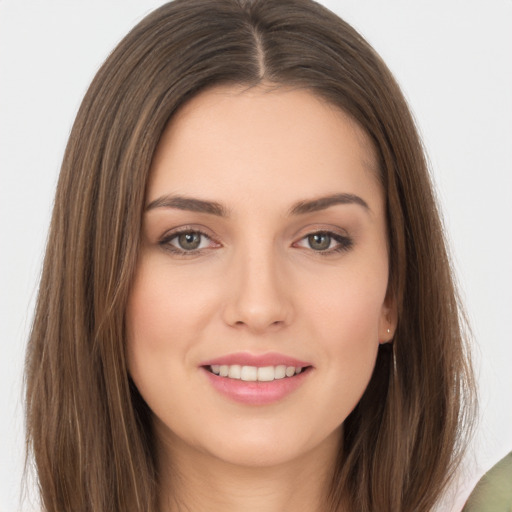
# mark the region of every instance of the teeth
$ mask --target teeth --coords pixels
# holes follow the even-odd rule
[[[274,379],[281,379],[285,377],[286,375],[286,366],[284,365],[279,365],[274,368]]]
[[[304,369],[301,367],[297,367],[281,365],[275,366],[258,367],[252,366],[230,365],[211,365],[210,369],[213,373],[222,377],[227,377],[233,379],[237,379],[250,382],[250,381],[267,382],[293,376],[300,373]]]
[[[241,371],[242,367],[239,365],[231,365],[230,367],[229,365],[228,377],[232,379],[240,379],[241,377]]]
[[[262,367],[258,368],[257,373],[257,380],[260,381],[271,381],[275,379],[275,371],[274,367],[270,366],[268,367]]]
[[[257,381],[258,379],[258,370],[256,367],[250,366],[243,366],[242,369],[240,379],[246,381]]]

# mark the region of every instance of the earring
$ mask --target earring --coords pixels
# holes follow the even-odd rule
[[[392,339],[388,340],[379,340],[379,344],[383,344],[388,343],[392,341]],[[388,327],[386,331],[388,335],[391,334],[391,331]]]

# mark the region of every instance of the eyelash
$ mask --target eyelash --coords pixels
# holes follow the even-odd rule
[[[166,235],[159,241],[159,245],[165,249],[179,256],[188,257],[198,255],[209,248],[202,248],[190,250],[181,249],[173,245],[171,242],[176,239],[181,235],[197,235],[206,238],[212,242],[217,246],[220,247],[220,243],[215,241],[210,235],[196,228],[192,229],[193,228],[184,227]]]
[[[338,253],[349,251],[353,246],[353,240],[349,237],[330,231],[320,230],[308,233],[293,244],[294,247],[308,249],[317,254],[323,256],[327,256]],[[159,241],[159,245],[165,249],[179,256],[189,257],[198,255],[210,248],[201,248],[189,250],[179,248],[170,243],[181,235],[198,235],[211,241],[217,247],[221,247],[220,243],[216,241],[209,235],[201,230],[184,227],[166,235]],[[299,243],[305,241],[309,238],[316,236],[327,236],[331,239],[330,246],[333,240],[338,244],[334,247],[324,250],[314,250],[311,246],[307,247],[300,246]]]
[[[309,248],[315,253],[321,256],[328,256],[330,255],[348,251],[353,247],[353,241],[350,237],[346,236],[330,231],[322,230],[314,231],[309,233],[300,239],[298,242],[294,243],[294,246],[296,246],[301,242],[315,236],[328,236],[331,240],[329,246],[333,239],[337,244],[335,247],[329,248],[325,250],[316,250],[309,246]],[[308,249],[307,246],[303,248]]]

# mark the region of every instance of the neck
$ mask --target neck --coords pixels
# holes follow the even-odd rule
[[[185,445],[179,439],[174,439],[172,450],[169,444],[158,452],[164,455],[159,462],[161,487],[160,512],[238,512],[242,510],[246,512],[281,512],[292,509],[296,512],[325,512],[327,508],[327,498],[339,445],[340,433],[335,432],[312,452],[303,454],[296,459],[271,466],[265,465],[239,465],[224,461]]]

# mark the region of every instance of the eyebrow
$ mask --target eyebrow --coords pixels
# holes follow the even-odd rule
[[[295,204],[290,210],[290,215],[300,215],[320,211],[339,204],[345,205],[348,204],[355,204],[362,207],[369,213],[370,209],[366,201],[357,195],[345,193],[340,193],[324,197],[323,197],[308,201],[301,201]]]
[[[189,197],[179,196],[170,196],[166,195],[158,198],[149,203],[146,207],[146,212],[158,208],[171,208],[209,214],[224,217],[228,217],[228,212],[226,208],[219,203],[212,201],[207,201]]]
[[[217,202],[198,199],[190,197],[171,195],[164,195],[152,201],[147,205],[145,210],[148,211],[159,208],[170,208],[209,214],[222,217],[228,217],[230,212],[221,204]],[[299,201],[292,206],[289,211],[289,215],[294,216],[320,211],[336,205],[356,204],[362,207],[366,210],[371,211],[366,201],[357,195],[345,193],[339,193],[307,201]]]

